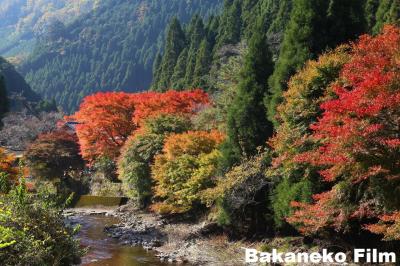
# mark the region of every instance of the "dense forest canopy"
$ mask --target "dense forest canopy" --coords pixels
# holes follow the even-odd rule
[[[35,0],[31,1],[25,0],[2,0],[0,7],[0,55],[7,56],[14,56],[18,58],[25,57],[32,51],[36,43],[36,39],[45,33],[49,25],[57,21],[61,21],[64,23],[70,23],[79,16],[88,12],[96,7],[97,0]]]
[[[163,39],[165,29],[171,19],[175,16],[184,22],[188,21],[193,14],[197,13],[204,18],[216,12],[220,6],[220,1],[211,0],[191,1],[149,1],[137,0],[133,1],[121,0],[105,0],[94,11],[81,17],[73,23],[66,26],[61,23],[53,24],[45,39],[41,41],[30,57],[20,68],[33,89],[48,99],[55,99],[65,112],[70,112],[76,109],[83,97],[94,92],[110,90],[131,92],[144,90],[148,89],[151,82],[153,61],[163,45]]]
[[[306,60],[315,58],[320,53],[339,44],[356,39],[360,33],[378,33],[385,23],[398,23],[399,10],[398,1],[384,0],[386,1],[362,0],[340,1],[336,0],[324,1],[299,1],[255,0],[237,1],[226,1],[222,14],[204,22],[200,17],[194,17],[183,34],[176,34],[179,29],[177,21],[171,22],[165,44],[163,56],[155,65],[152,89],[162,91],[172,87],[176,89],[182,89],[186,87],[201,87],[205,89],[211,89],[215,86],[214,82],[215,70],[211,67],[218,63],[217,60],[225,50],[229,48],[228,44],[236,44],[249,39],[254,31],[254,24],[261,24],[262,34],[266,35],[268,43],[276,61],[276,67],[269,83],[271,92],[270,116],[273,120],[274,110],[279,102],[286,83],[291,75],[303,65]],[[184,43],[179,47],[172,47],[171,43]]]

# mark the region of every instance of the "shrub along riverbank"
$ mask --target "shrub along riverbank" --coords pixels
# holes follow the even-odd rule
[[[41,192],[35,195],[27,193],[26,188],[24,184],[20,184],[8,193],[0,196],[0,260],[2,265],[30,265],[34,266],[53,265],[66,265],[79,264],[80,258],[83,253],[79,244],[79,240],[74,239],[75,229],[65,226],[61,208],[56,203],[53,199],[51,194],[45,192]]]

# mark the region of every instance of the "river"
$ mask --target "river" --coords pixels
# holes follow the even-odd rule
[[[118,223],[118,219],[114,217],[108,217],[101,215],[77,215],[71,218],[74,222],[81,224],[81,229],[77,237],[79,237],[82,245],[88,248],[88,252],[82,259],[82,265],[93,266],[143,266],[152,265],[156,266],[167,265],[159,261],[154,252],[147,251],[140,247],[122,246],[115,240],[107,236],[104,230],[105,226],[106,226]]]

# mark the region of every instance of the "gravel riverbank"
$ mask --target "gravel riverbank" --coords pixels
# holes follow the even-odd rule
[[[156,251],[157,255],[161,261],[172,263],[182,264],[187,263],[193,265],[244,265],[238,262],[243,261],[243,251],[239,243],[233,242],[229,242],[225,236],[213,233],[218,231],[217,225],[204,222],[198,223],[176,222],[167,221],[160,216],[153,213],[143,212],[130,209],[129,206],[124,206],[116,210],[102,213],[102,214],[116,216],[122,221],[118,224],[110,226],[105,229],[109,236],[119,240],[123,245],[140,246],[146,249]],[[94,211],[88,213],[97,214]]]

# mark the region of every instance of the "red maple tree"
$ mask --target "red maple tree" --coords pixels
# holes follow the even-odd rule
[[[323,226],[334,227],[339,230],[344,228],[343,221],[356,218],[363,219],[377,217],[386,209],[392,208],[391,204],[396,201],[395,196],[389,191],[399,185],[400,174],[400,31],[397,27],[387,26],[379,36],[373,37],[366,35],[361,37],[359,41],[354,44],[350,62],[345,65],[341,74],[342,86],[336,86],[335,91],[337,97],[322,104],[321,108],[324,112],[318,122],[311,127],[314,131],[312,138],[321,144],[317,149],[302,154],[295,159],[298,161],[321,167],[320,173],[323,179],[332,184],[332,190],[317,196],[314,204],[297,204],[298,210],[288,221],[294,224],[301,224],[300,228],[306,233],[316,232]],[[319,223],[313,224],[308,223],[305,217],[316,214],[316,208],[319,212],[317,216],[324,224]],[[357,196],[352,196],[353,189],[359,191]]]

